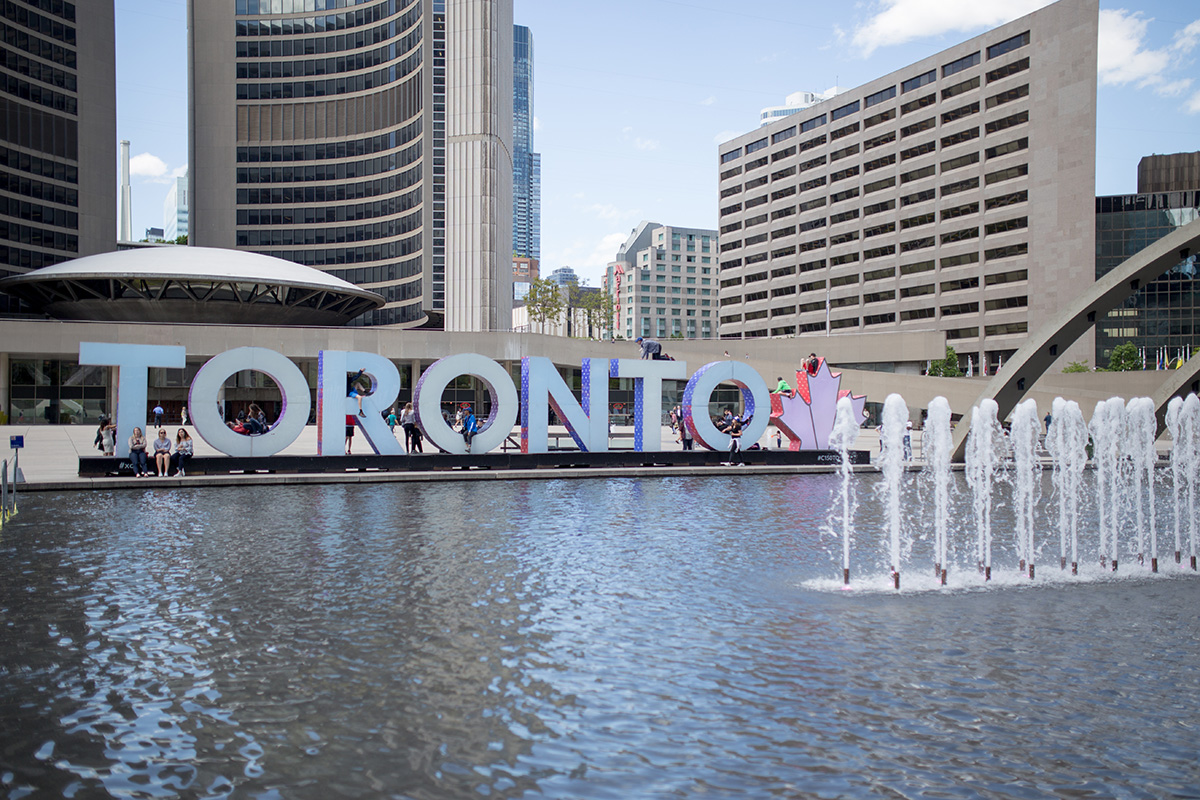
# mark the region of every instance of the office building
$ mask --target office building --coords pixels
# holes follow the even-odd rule
[[[824,333],[933,329],[942,332],[963,358],[993,369],[1094,277],[1094,213],[1098,0],[1063,0],[718,147],[719,188],[721,337],[747,338]],[[1062,354],[1060,362],[1093,358],[1094,340],[1086,336]]]
[[[524,300],[529,292],[532,281],[536,280],[540,277],[538,260],[534,258],[514,255],[513,260],[513,297],[514,301]]]
[[[1141,194],[1200,190],[1200,151],[1196,152],[1146,156],[1140,160],[1138,165],[1137,192]]]
[[[184,175],[173,182],[164,201],[164,238],[168,241],[175,241],[179,236],[188,236],[188,177]]]
[[[568,266],[564,266],[553,270],[545,279],[560,287],[565,287],[579,284],[579,277],[572,268]]]
[[[511,326],[512,92],[512,0],[372,0],[300,3],[258,0],[213,3],[189,1],[189,243],[249,250],[312,266],[384,296],[385,307],[363,314],[354,324],[443,327],[447,330],[496,330]]]
[[[604,285],[613,300],[613,334],[630,340],[641,336],[688,338],[714,338],[717,334],[717,232],[709,229],[684,228],[643,221],[631,234],[607,268]]]
[[[3,85],[0,95],[0,279],[81,256],[115,250],[116,240],[116,154],[114,6],[112,0],[7,2],[0,26],[0,38],[5,44],[0,66]],[[0,295],[0,313],[24,312],[15,299]]]
[[[515,255],[540,259],[540,154],[533,152],[534,116],[534,49],[532,32],[525,26],[514,25],[513,104],[513,251]]]
[[[1200,165],[1200,152],[1142,158],[1138,166],[1138,194],[1100,197],[1095,200],[1096,250],[1095,278],[1100,278],[1131,256],[1178,228],[1200,218],[1200,172],[1193,171]],[[1197,254],[1189,253],[1166,274],[1140,288],[1122,306],[1108,313],[1095,327],[1096,365],[1107,366],[1113,348],[1130,341],[1144,354],[1150,369],[1180,357],[1188,358],[1194,347],[1200,346],[1200,283],[1197,279]]]

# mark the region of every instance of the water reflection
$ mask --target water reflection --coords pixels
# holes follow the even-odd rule
[[[38,790],[60,796],[215,797],[716,796],[996,796],[1060,794],[1137,797],[1186,792],[1200,781],[1189,703],[1198,688],[1197,582],[1173,572],[1143,579],[904,596],[807,588],[840,570],[840,545],[825,528],[836,476],[287,487],[30,496],[0,542],[0,785],[10,798]],[[881,521],[864,478],[855,555],[869,566],[879,562]]]

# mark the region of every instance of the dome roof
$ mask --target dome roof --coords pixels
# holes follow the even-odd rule
[[[111,252],[83,257],[1,280],[0,290],[17,295],[38,310],[64,320],[192,322],[211,324],[340,325],[385,303],[382,297],[321,271],[273,257],[237,250],[183,246],[161,246]]]

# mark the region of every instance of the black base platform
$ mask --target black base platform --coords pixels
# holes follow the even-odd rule
[[[361,455],[323,457],[278,455],[265,457],[199,456],[190,460],[186,468],[188,475],[267,472],[272,473],[328,473],[352,471],[433,471],[463,469],[513,470],[598,467],[609,468],[652,466],[717,466],[729,461],[729,453],[703,450],[646,452],[623,450],[595,453],[563,450],[537,454],[522,454],[518,452],[493,452],[484,454],[454,455],[438,452],[399,456]],[[826,451],[745,450],[733,462],[751,465],[796,466],[836,466],[841,463],[839,453]],[[82,477],[131,476],[133,472],[130,460],[114,457],[80,457],[78,476]],[[850,451],[851,464],[870,464],[868,451]]]

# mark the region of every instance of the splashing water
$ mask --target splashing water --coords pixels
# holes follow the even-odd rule
[[[952,446],[951,409],[946,398],[939,396],[930,401],[923,442],[923,451],[927,446],[929,454],[927,463],[931,467],[934,485],[935,569],[936,576],[944,585],[947,559],[949,520],[949,504],[951,473],[950,463]]]
[[[1070,558],[1073,575],[1078,573],[1078,536],[1079,504],[1082,488],[1082,477],[1088,461],[1087,451],[1088,431],[1081,410],[1076,402],[1057,398],[1052,403],[1052,422],[1047,432],[1046,441],[1047,449],[1053,460],[1052,482],[1058,503],[1058,525],[1060,537],[1060,567],[1066,568],[1066,545],[1069,538],[1071,546]]]
[[[1010,439],[1015,467],[1015,487],[1014,498],[1016,522],[1017,551],[1022,571],[1028,563],[1030,578],[1034,576],[1035,553],[1034,544],[1034,515],[1041,465],[1037,455],[1037,447],[1040,428],[1036,401],[1031,399],[1018,404],[1013,414]]]
[[[1193,569],[1195,569],[1197,553],[1197,523],[1196,504],[1198,469],[1200,469],[1200,398],[1191,393],[1183,402],[1180,417],[1180,437],[1174,445],[1181,450],[1181,460],[1185,477],[1189,526],[1189,550]]]
[[[1139,563],[1144,563],[1147,528],[1144,509],[1148,508],[1151,564],[1153,572],[1157,570],[1156,512],[1154,498],[1154,470],[1157,459],[1155,444],[1157,429],[1154,402],[1149,398],[1132,398],[1126,406],[1127,420],[1127,434],[1122,443],[1124,454],[1131,460],[1132,476],[1130,497],[1136,508],[1137,552]],[[1143,503],[1143,482],[1147,486]]]
[[[1120,444],[1125,433],[1126,419],[1125,404],[1121,398],[1115,397],[1098,403],[1089,426],[1090,435],[1093,441],[1093,457],[1096,465],[1100,528],[1099,556],[1102,563],[1107,559],[1111,561],[1112,569],[1116,571],[1118,563],[1118,535],[1120,502]]]
[[[1177,564],[1181,562],[1182,549],[1180,513],[1179,515],[1181,487],[1186,480],[1184,463],[1186,459],[1183,448],[1179,446],[1181,439],[1181,417],[1183,398],[1175,397],[1169,401],[1166,416],[1166,426],[1173,445],[1170,452],[1170,465],[1172,476],[1172,488],[1174,515],[1174,530],[1175,560]]]
[[[892,393],[885,399],[881,440],[881,455],[887,527],[889,539],[892,571],[895,587],[899,588],[900,579],[899,572],[902,559],[901,544],[901,482],[904,471],[903,450],[902,446],[908,420],[908,410],[904,400],[899,394]]]
[[[998,420],[998,405],[994,400],[984,399],[980,405],[972,409],[970,433],[968,437],[966,455],[966,479],[972,491],[973,507],[976,523],[976,558],[981,572],[990,580],[991,566],[992,532],[991,527],[992,498],[997,466],[1004,445]]]
[[[829,443],[840,453],[841,495],[842,510],[843,564],[843,575],[844,583],[849,583],[852,505],[850,480],[851,470],[849,451],[856,441],[860,426],[860,418],[854,411],[850,397],[843,397],[837,402],[834,426]]]

